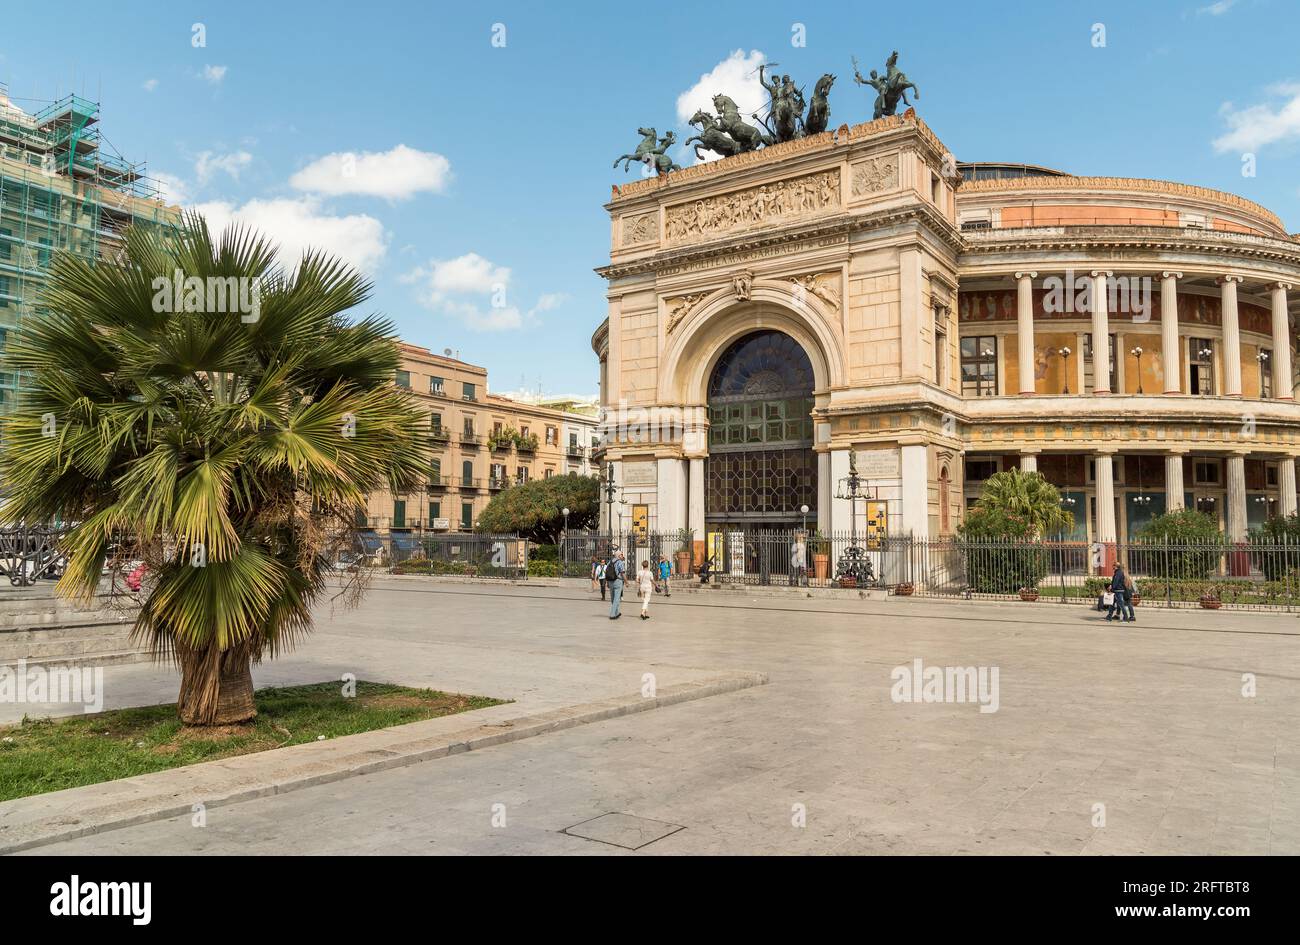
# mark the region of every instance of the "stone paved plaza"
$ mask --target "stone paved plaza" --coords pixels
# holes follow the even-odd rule
[[[1227,854],[1300,852],[1300,623],[1296,616],[1143,609],[1137,626],[1109,624],[1084,607],[890,599],[885,601],[761,599],[730,592],[656,598],[650,622],[638,621],[634,603],[612,624],[598,599],[578,588],[484,587],[392,579],[377,585],[360,609],[323,618],[303,651],[256,670],[258,683],[319,681],[347,671],[366,678],[515,698],[514,713],[637,692],[646,673],[677,682],[737,669],[766,672],[768,684],[211,810],[206,828],[191,827],[189,816],[132,826],[37,848],[34,853],[506,853],[604,854],[625,853]],[[982,714],[974,703],[899,703],[891,700],[891,669],[920,658],[925,666],[997,667],[999,710]],[[138,664],[109,668],[109,705],[174,698],[170,672]],[[1257,696],[1241,695],[1245,673],[1256,674]]]

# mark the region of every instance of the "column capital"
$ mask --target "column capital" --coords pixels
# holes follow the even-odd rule
[[[1113,275],[1113,271],[1104,269],[1094,269],[1096,270],[1091,270],[1090,275],[1094,278],[1104,277],[1108,278]]]
[[[1027,278],[1032,279],[1037,278],[1038,274],[1036,271],[1017,271],[1014,275],[1015,279],[1019,280],[1023,278]]]
[[[1023,456],[1026,455],[1039,455],[1042,453],[1042,449],[1037,447],[1024,447],[1019,449],[1019,454]]]
[[[1183,278],[1183,273],[1180,271],[1161,271],[1161,278],[1165,280],[1172,279],[1176,280]]]
[[[1226,274],[1217,278],[1216,279],[1216,285],[1222,285],[1235,282],[1239,284],[1244,282],[1244,277],[1233,274]]]
[[[1269,289],[1275,291],[1279,290],[1284,291],[1288,291],[1293,288],[1293,284],[1285,281],[1274,281],[1268,283]]]
[[[1092,450],[1095,458],[1112,458],[1120,452],[1118,447],[1099,447]]]
[[[1166,456],[1185,456],[1190,454],[1191,450],[1187,447],[1172,447],[1174,448],[1169,448],[1164,451]]]

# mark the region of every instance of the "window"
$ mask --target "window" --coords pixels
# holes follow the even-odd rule
[[[964,396],[996,396],[998,383],[996,336],[967,336],[960,340],[962,391]]]
[[[934,306],[935,364],[935,381],[937,386],[943,387],[946,383],[947,353],[947,308],[943,306]]]
[[[1217,485],[1221,482],[1220,473],[1220,461],[1213,459],[1199,459],[1194,462],[1194,483],[1200,485]]]
[[[439,396],[445,396],[444,383],[444,378],[431,376],[429,386],[429,392],[434,395]]]
[[[12,231],[6,228],[0,227],[0,259],[7,260],[12,259],[12,242],[11,244]]]
[[[473,402],[476,400],[475,385],[471,383],[465,382],[463,385],[463,400]]]
[[[506,465],[501,463],[494,463],[490,465],[490,479],[492,485],[499,488],[504,486],[508,477]]]
[[[442,427],[442,414],[434,412],[430,416],[430,427],[432,431],[439,431]]]
[[[467,436],[474,436],[474,418],[467,416],[463,418],[463,433]]]
[[[354,525],[357,527],[365,527],[368,525],[367,510],[363,508],[357,508],[354,512]]]
[[[575,432],[570,432],[569,437],[569,446],[570,450],[576,450],[578,447],[578,434]]]
[[[1260,376],[1260,399],[1268,399],[1272,397],[1272,376],[1271,357],[1272,353],[1270,349],[1260,349],[1258,356]]]
[[[461,518],[460,527],[464,530],[471,530],[473,527],[473,508],[472,503],[462,503],[461,510]]]
[[[529,427],[525,425],[521,427],[521,437],[526,439],[529,435]]]
[[[551,446],[557,445],[558,441],[558,431],[556,427],[547,425],[545,429],[545,441],[546,445]]]
[[[434,527],[433,522],[441,517],[441,507],[440,502],[429,502],[429,513],[430,527]]]
[[[495,421],[493,425],[493,434],[498,436],[502,432],[503,426],[502,421]]]
[[[967,460],[965,468],[966,479],[970,481],[985,481],[999,471],[997,460]]]
[[[401,500],[395,500],[393,514],[392,527],[397,528],[405,528],[405,501]]]
[[[397,370],[395,376],[395,384],[399,387],[410,389],[410,372],[405,370]]]
[[[441,460],[437,458],[431,459],[430,471],[431,479],[435,481],[440,481],[441,473]]]
[[[931,176],[931,198],[933,203],[937,206],[941,206],[942,202],[942,190],[940,180],[938,176],[932,173]]]
[[[470,488],[473,484],[473,465],[471,460],[464,460],[462,463],[462,485]]]
[[[1084,378],[1084,392],[1091,391],[1095,386],[1095,374],[1093,366],[1093,356],[1092,333],[1084,333],[1083,354]],[[1116,382],[1115,359],[1115,336],[1111,334],[1107,336],[1109,349],[1108,358],[1108,376],[1112,390]]]
[[[547,467],[544,472],[544,479],[548,479],[552,477],[554,473],[554,469]]]
[[[1266,485],[1269,487],[1276,487],[1279,480],[1278,478],[1279,474],[1277,464],[1268,464],[1266,467]]]
[[[527,483],[529,479],[529,467],[522,466],[517,468],[517,482],[521,484]]]
[[[1190,382],[1190,393],[1203,396],[1212,396],[1214,392],[1213,359],[1213,340],[1206,338],[1188,338],[1188,355]]]

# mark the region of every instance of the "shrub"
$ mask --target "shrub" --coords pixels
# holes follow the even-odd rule
[[[1141,542],[1157,547],[1136,551],[1141,557],[1141,570],[1152,577],[1180,581],[1204,579],[1216,569],[1223,550],[1224,541],[1216,521],[1208,515],[1192,509],[1183,509],[1157,516],[1140,529],[1137,536]]]

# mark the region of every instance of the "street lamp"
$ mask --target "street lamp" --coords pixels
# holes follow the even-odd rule
[[[806,516],[809,511],[809,507],[806,503],[800,506],[801,518],[801,530],[806,531]]]
[[[564,518],[564,523],[562,537],[567,537],[568,517],[570,513],[570,509],[567,506],[562,509],[562,514]]]
[[[1063,394],[1070,395],[1069,382],[1069,358],[1072,352],[1071,348],[1067,346],[1057,349],[1057,354],[1063,358],[1064,386]]]
[[[1266,396],[1265,389],[1266,374],[1269,369],[1270,352],[1266,351],[1260,351],[1257,355],[1257,359],[1260,365],[1259,382],[1260,391],[1259,395],[1262,400]]]
[[[1142,383],[1141,360],[1145,350],[1139,346],[1135,346],[1130,352],[1137,360],[1137,370],[1138,384],[1136,393],[1143,394]]]

